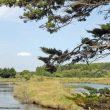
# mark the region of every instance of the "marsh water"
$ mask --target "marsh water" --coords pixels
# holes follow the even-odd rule
[[[18,100],[13,97],[13,85],[9,83],[10,84],[6,84],[0,83],[0,110],[49,110],[51,109],[40,108],[42,107],[30,104],[21,104]]]
[[[66,85],[68,86],[72,86],[74,89],[75,90],[78,92],[89,93],[87,90],[82,87],[86,86],[91,87],[97,89],[97,90],[100,89],[106,88],[110,89],[110,85],[101,84],[89,83],[67,83]]]

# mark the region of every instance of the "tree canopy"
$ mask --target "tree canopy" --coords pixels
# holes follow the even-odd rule
[[[48,48],[42,47],[41,50],[49,56],[47,57],[39,57],[39,59],[43,61],[46,65],[47,69],[47,71],[54,72],[56,71],[57,64],[61,64],[66,61],[70,61],[70,63],[74,64],[81,61],[84,62],[88,63],[88,65],[91,61],[91,59],[93,60],[97,60],[95,59],[106,57],[108,55],[110,55],[110,23],[106,23],[108,24],[99,25],[101,26],[98,28],[96,28],[90,31],[88,30],[87,32],[92,34],[93,39],[91,39],[88,37],[82,39],[80,44],[75,48],[71,51],[67,50],[63,51],[50,48]]]
[[[10,7],[17,6],[24,9],[24,14],[20,17],[22,20],[23,18],[25,23],[29,21],[38,21],[44,19],[45,23],[40,26],[42,28],[48,29],[46,30],[51,33],[56,32],[61,28],[68,25],[68,24],[72,23],[75,19],[79,21],[86,21],[87,17],[91,15],[91,12],[97,8],[99,8],[98,14],[99,13],[103,15],[105,19],[108,19],[110,16],[110,0],[0,0],[0,6],[5,5]],[[71,63],[76,63],[80,61],[84,61],[88,63],[89,63],[89,59],[96,58],[101,58],[106,56],[109,55],[110,43],[110,23],[106,23],[108,24],[103,24],[98,28],[96,28],[87,32],[92,34],[93,38],[94,39],[91,39],[88,37],[82,39],[80,44],[75,48],[72,51],[66,50],[64,52],[60,50],[42,47],[41,49],[44,53],[48,54],[48,57],[39,57],[39,59],[43,61],[46,65],[48,71],[52,72],[56,71],[56,67],[54,67],[58,64],[60,64],[68,60],[70,60]],[[102,53],[106,51],[106,53]]]
[[[0,67],[0,77],[5,78],[15,78],[16,74],[16,70],[13,68],[7,68],[1,69]]]
[[[87,17],[90,16],[91,12],[96,8],[101,7],[99,10],[100,13],[104,13],[104,17],[107,18],[109,17],[110,10],[108,6],[109,6],[110,2],[110,0],[0,0],[0,4],[1,6],[4,5],[11,7],[13,6],[17,6],[24,9],[24,14],[19,18],[24,19],[24,22],[31,21],[38,21],[42,19],[45,19],[46,22],[39,27],[44,28],[45,28],[51,33],[58,31],[61,28],[69,24],[76,19],[79,21],[86,21]],[[106,10],[103,9],[104,6],[106,6]]]

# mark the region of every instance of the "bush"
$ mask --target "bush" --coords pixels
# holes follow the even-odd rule
[[[14,68],[8,69],[10,68],[5,68],[1,70],[0,73],[0,77],[5,78],[15,78],[16,74],[16,72]]]
[[[26,80],[30,80],[30,79],[32,76],[31,72],[27,70],[25,70],[20,73],[20,74],[22,77],[23,78]]]

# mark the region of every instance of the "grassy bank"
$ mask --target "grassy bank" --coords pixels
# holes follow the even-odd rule
[[[35,76],[35,78],[30,78],[35,80],[32,81],[36,80],[34,81],[37,82],[35,81],[39,82],[38,81],[46,80],[49,81],[47,80],[55,81],[59,81],[60,83],[71,82],[79,82],[92,83],[108,84],[110,84],[110,78],[106,77],[107,78],[63,78],[51,77],[39,76]],[[0,82],[11,82],[15,83],[18,82],[16,83],[21,82],[24,80],[20,78],[0,78]]]
[[[62,78],[52,77],[38,76],[34,78],[37,80],[45,80],[49,81],[47,80],[55,81],[59,81],[61,83],[65,83],[74,82],[78,82],[81,83],[79,82],[86,83],[93,83],[106,84],[110,84],[110,78],[106,77],[107,78]]]
[[[106,84],[110,84],[110,78],[54,78],[62,82],[78,82],[89,83],[93,83]]]
[[[67,98],[68,97],[72,97],[71,93],[68,88],[64,87],[65,86],[61,84],[60,81],[56,80],[46,79],[31,79],[30,81],[18,83],[15,87],[14,92],[15,97],[19,98],[22,102],[27,103],[32,103],[40,105],[44,107],[57,109],[58,110],[58,109],[67,110],[82,110],[82,108],[76,105],[74,101]]]
[[[37,77],[32,79],[28,81],[26,81],[18,82],[16,86],[15,85],[14,93],[15,97],[19,98],[22,102],[28,103],[32,103],[40,105],[44,107],[59,109],[72,110],[82,110],[73,100],[69,100],[73,97],[73,93],[75,96],[75,92],[73,91],[71,92],[69,88],[66,88],[63,84],[63,83],[68,82],[82,82],[97,83],[110,84],[110,79],[108,78],[58,78],[42,77]],[[69,97],[71,98],[68,98]]]
[[[14,96],[16,97],[24,103],[32,103],[40,105],[44,107],[57,109],[72,110],[83,110],[83,108],[79,107],[72,98],[76,95],[75,91],[71,91],[71,89],[66,87],[65,87],[63,83],[68,82],[82,82],[95,83],[110,84],[110,78],[61,78],[43,77],[37,77],[33,78],[29,79],[31,80],[25,81],[21,80],[21,82],[19,79],[13,80],[8,79],[7,81],[16,81],[14,91]],[[1,79],[1,81],[6,81],[5,79]]]

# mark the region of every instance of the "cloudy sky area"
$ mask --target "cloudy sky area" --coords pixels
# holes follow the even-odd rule
[[[32,70],[32,71],[36,69],[37,66],[43,65],[43,63],[37,59],[38,57],[44,55],[40,50],[39,48],[42,46],[51,47],[51,48],[55,47],[55,48],[64,50],[67,49],[71,50],[74,47],[79,44],[80,40],[80,38],[88,36],[90,36],[90,34],[88,34],[87,35],[86,30],[91,29],[95,28],[93,27],[98,27],[98,25],[108,21],[104,21],[102,17],[99,15],[97,16],[94,12],[91,17],[90,16],[86,22],[79,23],[75,22],[66,27],[62,29],[58,32],[53,34],[50,34],[44,30],[38,28],[38,27],[41,23],[40,21],[39,23],[33,22],[23,23],[23,21],[19,19],[19,16],[22,15],[23,11],[22,9],[17,8],[13,8],[1,7],[0,10],[0,66],[1,68],[6,67],[14,67],[17,71],[21,71],[25,69]],[[106,61],[110,62],[110,58],[108,56],[108,58],[101,60],[101,62]]]

